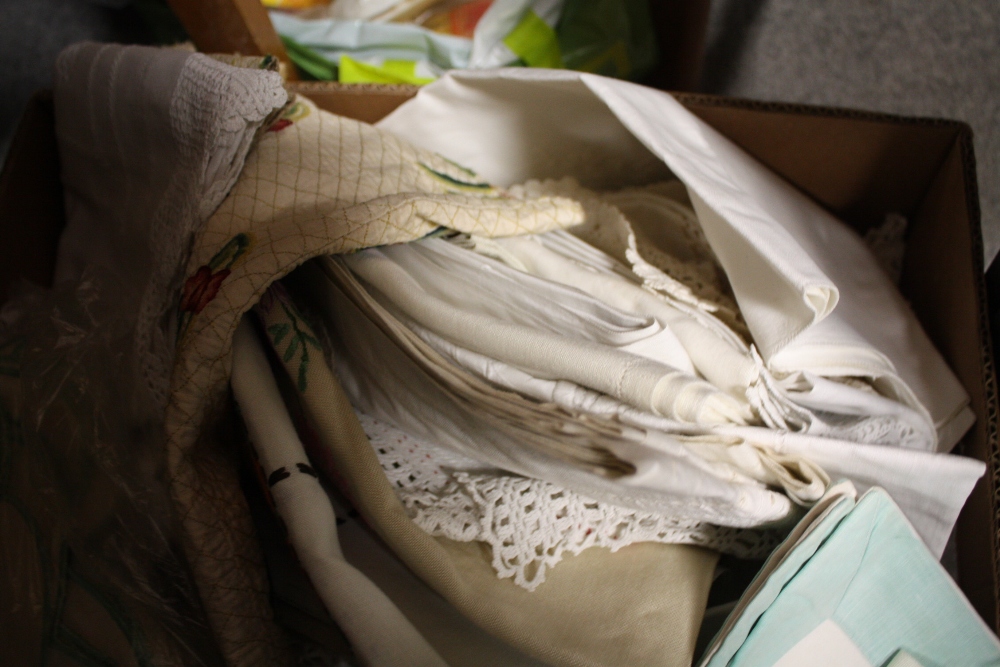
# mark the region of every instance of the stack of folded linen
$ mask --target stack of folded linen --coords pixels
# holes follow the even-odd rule
[[[489,545],[495,574],[529,591],[539,591],[560,560],[598,546],[615,551],[636,543],[695,545],[744,558],[769,554],[802,512],[824,497],[831,480],[824,468],[848,473],[861,467],[886,486],[906,487],[899,479],[938,479],[916,496],[900,494],[904,504],[925,510],[914,515],[939,550],[955,504],[927,502],[941,496],[941,479],[962,480],[963,494],[980,473],[977,463],[935,453],[938,435],[929,413],[888,362],[871,374],[851,370],[856,360],[887,358],[858,336],[845,352],[836,336],[814,346],[819,362],[793,372],[771,372],[764,363],[724,273],[696,222],[698,217],[683,188],[673,182],[599,195],[568,179],[508,189],[516,198],[571,197],[582,203],[583,216],[563,230],[494,238],[442,229],[416,241],[320,258],[302,268],[290,282],[294,296],[276,284],[257,310],[274,353],[283,360],[306,403],[350,402],[358,424],[409,517],[433,537]],[[288,439],[255,432],[253,425],[273,421],[261,415],[284,410],[240,397],[254,382],[239,382],[243,356],[234,357],[234,389],[264,459]],[[303,365],[296,347],[321,347],[326,339],[331,366]],[[395,624],[394,647],[412,643],[409,624]],[[342,601],[351,591],[333,590],[329,598]],[[312,479],[298,475],[298,483],[320,490]],[[857,464],[860,449],[875,455]],[[950,399],[960,404],[967,400],[960,390]],[[826,451],[822,466],[810,454]],[[816,373],[822,363],[838,372]]]
[[[614,534],[613,547],[650,540],[696,543],[744,556],[752,555],[738,529],[772,527],[819,499],[830,482],[827,473],[809,457],[809,446],[824,447],[817,435],[851,448],[860,443],[933,451],[938,436],[925,408],[903,382],[847,370],[855,360],[885,357],[863,341],[845,352],[835,343],[814,346],[824,365],[841,352],[836,374],[817,375],[816,365],[775,376],[764,365],[709,245],[692,222],[698,220],[682,187],[667,183],[600,196],[566,180],[511,189],[519,196],[570,195],[584,203],[584,220],[568,230],[493,239],[456,233],[319,260],[322,270],[310,269],[307,284],[332,336],[338,375],[377,445],[385,437],[410,438],[421,447],[422,457],[390,456],[397,489],[423,527],[443,537],[489,542],[498,569],[535,588],[563,551],[579,549],[581,525],[587,535]],[[619,516],[617,533],[578,521],[555,522],[576,497],[596,510],[591,517]],[[504,529],[526,505],[537,518],[533,528]],[[425,488],[426,476],[412,471],[427,464],[447,472],[434,489]],[[800,449],[783,452],[772,446],[776,437],[793,441],[802,433]],[[771,545],[764,530],[752,543],[759,550]],[[900,462],[883,456],[882,476]],[[931,460],[915,452],[903,460]]]

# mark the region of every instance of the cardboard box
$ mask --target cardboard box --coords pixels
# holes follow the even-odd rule
[[[901,288],[928,333],[968,391],[977,420],[956,451],[987,462],[987,472],[970,497],[957,526],[958,581],[965,594],[990,626],[998,628],[998,513],[997,476],[1000,459],[996,381],[989,334],[975,165],[970,127],[955,121],[910,118],[830,108],[756,102],[681,93],[676,97],[693,112],[830,211],[862,232],[882,221],[888,212],[902,213],[910,222]],[[30,102],[14,140],[0,179],[0,300],[4,299],[11,281],[21,276],[46,285],[51,279],[57,240],[64,221],[51,95],[42,92]],[[322,83],[298,83],[291,86],[327,110],[372,123],[416,93],[406,86],[345,86]]]

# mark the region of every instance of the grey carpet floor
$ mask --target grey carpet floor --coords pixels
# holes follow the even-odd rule
[[[0,0],[0,62],[3,66],[0,76],[0,164],[3,159],[16,124],[30,96],[38,89],[51,87],[52,69],[57,55],[67,45],[84,40],[107,42],[140,43],[148,41],[148,32],[126,0]]]
[[[1000,0],[990,0],[713,0],[702,82],[703,91],[762,100],[810,103],[873,110],[899,114],[960,119],[973,126],[981,201],[986,266],[1000,248]]]

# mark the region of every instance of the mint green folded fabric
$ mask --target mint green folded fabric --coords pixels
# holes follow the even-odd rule
[[[874,487],[855,505],[850,493],[833,500],[821,517],[816,515],[808,533],[790,536],[799,541],[790,549],[779,549],[775,556],[779,563],[769,562],[740,605],[707,652],[702,667],[742,666],[841,665],[881,667],[905,657],[924,667],[1000,665],[1000,642],[976,613],[947,573],[930,553],[886,492]]]

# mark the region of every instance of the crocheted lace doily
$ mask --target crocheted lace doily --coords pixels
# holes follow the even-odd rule
[[[725,528],[697,522],[679,520],[595,501],[544,481],[522,477],[494,469],[433,444],[415,438],[386,423],[360,413],[359,419],[391,484],[414,522],[431,535],[463,542],[478,541],[489,545],[492,552],[492,564],[500,578],[512,578],[517,585],[531,591],[544,582],[547,569],[559,563],[565,555],[575,555],[591,547],[605,547],[613,552],[633,543],[648,542],[697,545],[748,559],[766,556],[782,538],[776,531]]]
[[[587,190],[571,177],[557,180],[531,181],[508,188],[511,194],[518,197],[561,196],[572,198],[584,207],[586,221],[569,231],[631,269],[647,289],[663,294],[713,315],[747,342],[750,337],[725,274],[704,234],[696,215],[687,200],[686,188],[677,180],[608,193],[599,193]],[[655,209],[660,236],[670,236],[670,252],[658,247],[640,225],[633,223],[624,211],[634,214],[651,207]]]

